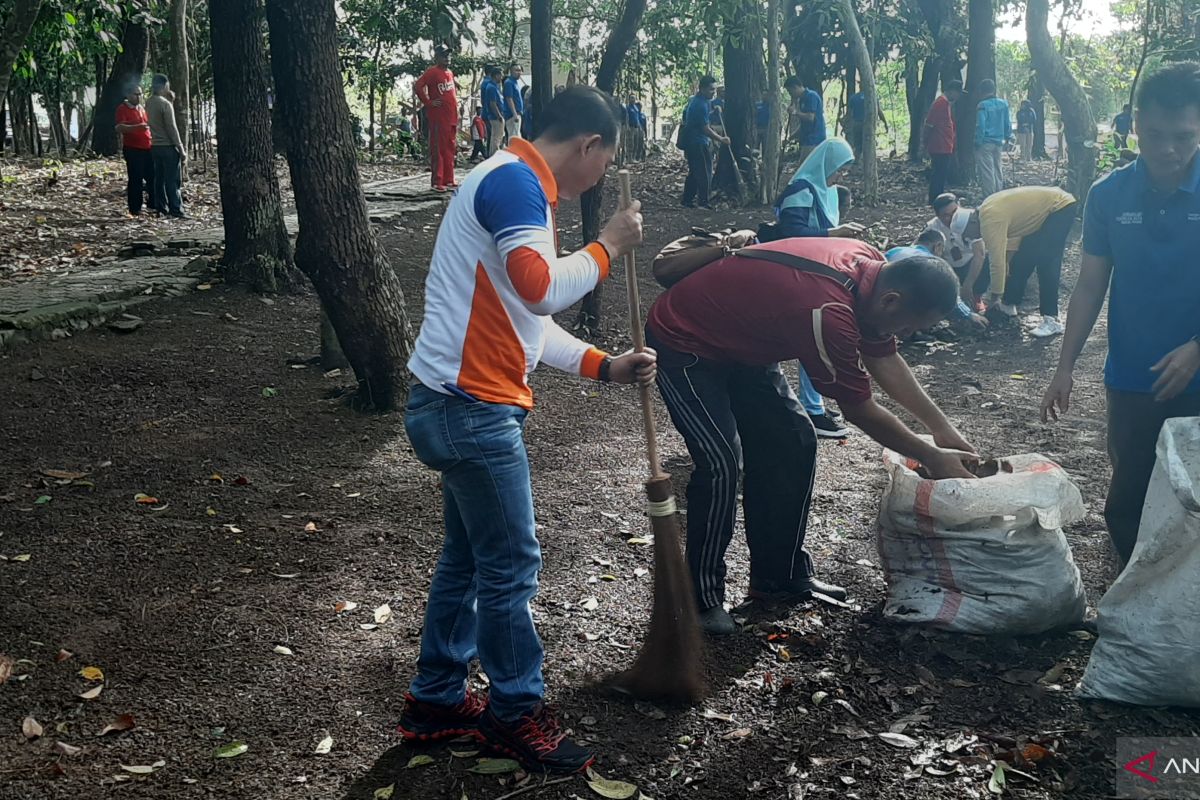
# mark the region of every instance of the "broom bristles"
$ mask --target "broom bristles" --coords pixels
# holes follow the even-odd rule
[[[651,516],[651,522],[655,538],[654,553],[655,565],[652,614],[643,646],[631,668],[613,677],[612,684],[618,689],[639,698],[692,704],[704,696],[706,689],[703,670],[703,651],[693,586],[680,544],[681,539],[678,515],[673,513],[666,516]],[[645,484],[650,502],[661,503],[673,498],[669,475],[660,475]]]

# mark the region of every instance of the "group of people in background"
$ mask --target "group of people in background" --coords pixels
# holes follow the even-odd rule
[[[151,97],[142,105],[143,91],[139,82],[128,87],[124,100],[116,109],[116,130],[121,139],[123,156],[127,167],[127,205],[130,216],[141,216],[144,206],[157,215],[183,219],[182,170],[188,157],[176,123],[173,93],[166,75],[156,73],[151,80]]]

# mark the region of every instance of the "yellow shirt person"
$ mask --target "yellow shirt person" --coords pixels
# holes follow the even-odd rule
[[[980,231],[990,258],[991,276],[990,291],[1001,295],[1004,291],[1008,275],[1009,255],[1019,249],[1022,239],[1040,229],[1050,215],[1077,202],[1071,194],[1055,186],[1030,186],[1012,188],[989,195],[978,208]]]

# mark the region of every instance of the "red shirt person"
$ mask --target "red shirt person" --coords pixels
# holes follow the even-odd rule
[[[152,188],[153,184],[153,162],[151,154],[151,137],[146,110],[141,106],[142,88],[135,84],[129,91],[124,101],[116,110],[116,129],[122,138],[123,153],[127,167],[127,201],[129,213],[134,216],[140,215],[143,204],[143,195],[151,196],[150,208],[154,208]]]
[[[458,107],[454,77],[449,68],[449,49],[439,45],[435,50],[435,63],[426,70],[414,85],[414,91],[426,112],[429,128],[429,141],[431,165],[431,185],[440,192],[457,185],[454,173],[458,119]]]
[[[786,600],[806,599],[813,591],[844,600],[845,590],[816,579],[811,557],[803,548],[815,473],[817,442],[813,427],[778,363],[798,359],[820,393],[839,401],[845,417],[881,444],[922,462],[935,477],[971,477],[961,461],[974,451],[922,389],[896,349],[895,338],[933,324],[954,309],[959,283],[948,263],[924,253],[889,263],[879,251],[859,241],[839,238],[792,238],[744,249],[681,279],[657,299],[647,319],[647,342],[658,352],[658,385],[672,420],[684,439],[696,467],[688,484],[687,555],[705,630],[711,634],[730,634],[737,628],[725,610],[724,554],[734,531],[740,475],[744,467],[743,501],[750,554],[750,595]],[[871,379],[934,434],[934,445],[922,439],[872,398]]]
[[[935,198],[944,192],[951,161],[956,148],[956,129],[952,106],[962,95],[962,85],[960,81],[950,81],[944,85],[942,95],[935,99],[925,119],[923,133],[932,164],[930,171],[928,201],[932,204]]]

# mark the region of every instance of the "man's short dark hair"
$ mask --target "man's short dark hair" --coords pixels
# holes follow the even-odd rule
[[[948,206],[958,201],[958,198],[955,194],[948,192],[938,195],[931,204],[935,212],[939,212]]]
[[[943,87],[943,93],[955,91],[961,92],[963,87],[962,81],[958,80],[952,80],[945,83]]]
[[[712,75],[704,75],[699,80],[698,84],[700,89],[715,85],[717,81]]]
[[[944,246],[946,242],[946,237],[942,232],[935,229],[925,229],[920,234],[915,241],[915,245],[920,246],[924,246],[932,250],[934,247],[939,245]]]
[[[510,72],[515,69],[520,69],[521,65],[518,63],[513,62],[515,63],[510,64],[509,68]]]
[[[156,91],[168,85],[169,81],[168,77],[164,74],[158,73],[152,77],[151,84],[152,91]]]
[[[1200,62],[1192,61],[1183,61],[1168,64],[1142,80],[1137,89],[1134,106],[1139,110],[1156,105],[1160,110],[1173,111],[1185,107],[1189,107],[1200,111]]]
[[[992,95],[996,93],[996,85],[993,79],[983,79],[978,83],[977,88],[979,94],[984,96]]]
[[[936,256],[921,254],[900,259],[885,266],[879,274],[876,292],[897,291],[903,296],[905,308],[913,313],[922,315],[935,311],[942,315],[948,315],[955,307],[960,292],[960,284],[953,270],[945,260]]]
[[[784,85],[786,89],[794,87],[799,88],[803,88],[804,86],[803,80],[797,75],[792,75],[787,78]]]
[[[546,107],[541,120],[542,128],[539,137],[543,137],[552,142],[568,141],[580,135],[599,135],[604,146],[615,146],[624,115],[622,107],[608,94],[592,86],[578,85],[563,90]]]
[[[499,66],[491,65],[486,68],[485,73],[490,77],[494,77],[502,74],[502,70]]]

